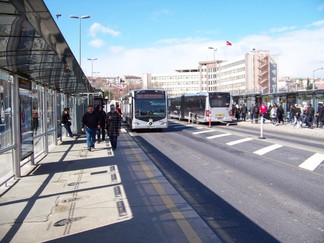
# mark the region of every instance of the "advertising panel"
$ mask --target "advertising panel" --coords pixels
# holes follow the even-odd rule
[[[19,78],[19,96],[20,118],[21,140],[21,153],[22,159],[24,159],[29,156],[33,153],[33,136],[32,123],[33,125],[32,116],[32,102],[31,83],[30,81]]]

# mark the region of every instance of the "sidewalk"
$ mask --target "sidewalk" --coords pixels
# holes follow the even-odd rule
[[[267,121],[263,124],[263,130],[264,132],[275,131],[279,131],[283,133],[292,134],[298,136],[314,138],[321,139],[324,141],[324,128],[316,128],[310,129],[305,126],[305,124],[300,128],[295,127],[289,123],[281,124],[277,126],[273,125],[269,120],[265,120]],[[260,119],[258,123],[253,123],[249,120],[246,121],[237,121],[237,125],[241,127],[245,127],[251,129],[259,130],[259,132],[261,128],[261,124]]]
[[[57,146],[42,160],[31,174],[20,179],[16,184],[0,197],[0,242],[149,242],[220,242],[215,235],[196,213],[183,199],[142,151],[127,132],[122,132],[118,140],[118,146],[115,153],[110,149],[110,145],[105,143],[96,144],[96,149],[92,152],[87,151],[84,137],[79,138],[75,141],[67,139],[62,145]]]

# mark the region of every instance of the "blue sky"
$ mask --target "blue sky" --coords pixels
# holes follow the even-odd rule
[[[121,1],[99,0],[44,0],[44,1],[73,52],[77,60],[79,59],[79,20],[70,18],[71,15],[81,16],[90,14],[90,18],[81,20],[82,32],[82,67],[86,75],[91,75],[91,62],[86,58],[98,58],[93,63],[93,70],[99,76],[138,75],[145,73],[172,73],[175,69],[197,68],[199,61],[213,60],[213,50],[208,49],[209,45],[216,48],[216,59],[227,60],[242,59],[246,53],[254,48],[258,50],[268,50],[278,62],[278,77],[312,77],[314,69],[324,67],[324,0],[271,0],[267,1],[253,0],[234,0],[230,1],[212,0],[199,1],[187,0],[125,0]],[[315,73],[317,77],[324,77],[324,71],[320,70]],[[226,46],[226,40],[232,41],[232,46]],[[61,18],[56,18],[56,14],[61,14]]]

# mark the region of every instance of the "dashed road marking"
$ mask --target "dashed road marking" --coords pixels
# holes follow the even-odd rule
[[[324,160],[324,154],[316,153],[314,155],[310,157],[298,166],[301,168],[303,168],[311,171],[315,170],[317,166],[321,164]]]
[[[241,139],[226,143],[226,144],[231,146],[234,145],[245,142],[253,140],[253,138],[243,138],[245,139]]]
[[[281,147],[283,146],[278,144],[274,144],[272,145],[271,145],[256,151],[254,151],[254,153],[259,155],[263,155],[276,149]]]
[[[205,131],[193,132],[192,134],[196,135],[199,134],[213,132],[215,132],[215,130],[203,130]]]
[[[220,134],[212,136],[207,137],[207,139],[211,139],[218,138],[226,136],[229,136],[233,134],[227,133],[223,134]]]

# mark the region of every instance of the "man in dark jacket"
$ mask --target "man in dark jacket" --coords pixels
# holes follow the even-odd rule
[[[96,139],[96,135],[97,129],[101,128],[97,113],[96,112],[95,113],[92,105],[89,105],[87,109],[87,112],[83,115],[82,122],[82,131],[85,131],[86,133],[87,143],[87,147],[90,152],[93,148],[94,150],[94,146]]]
[[[256,103],[253,107],[252,113],[253,111],[253,117],[254,123],[258,123],[259,109],[258,103],[257,105]]]
[[[100,140],[105,141],[105,126],[106,112],[103,110],[101,105],[98,105],[95,112],[97,113],[99,121],[100,121],[100,128],[97,129],[97,142],[99,143],[102,141]]]
[[[306,123],[309,129],[310,127],[312,130],[313,126],[313,120],[315,113],[315,111],[314,106],[313,108],[311,104],[308,105]]]
[[[242,117],[245,122],[246,120],[246,115],[248,111],[247,112],[247,107],[244,103],[242,106]]]
[[[318,114],[319,126],[321,128],[323,128],[324,120],[324,108],[323,103],[319,103],[319,110]]]
[[[119,132],[121,128],[121,119],[120,115],[116,111],[114,106],[111,106],[111,108],[110,112],[107,113],[106,120],[107,135],[109,136],[110,142],[113,150],[115,150],[117,146],[117,139],[119,135]]]

